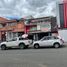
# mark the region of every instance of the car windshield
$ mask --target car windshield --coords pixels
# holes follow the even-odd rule
[[[19,40],[28,40],[28,38],[21,38],[23,37],[19,38]]]
[[[56,39],[60,39],[58,37],[52,36],[45,36],[41,39],[39,40],[45,40]]]
[[[16,41],[17,39],[18,38],[14,38],[6,41],[9,41],[7,42],[12,41]]]
[[[45,40],[51,37],[47,36],[45,36],[41,39],[39,40]]]

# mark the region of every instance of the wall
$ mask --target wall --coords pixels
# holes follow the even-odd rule
[[[67,42],[67,30],[58,30],[58,33],[60,37],[65,41],[63,42]]]
[[[62,29],[63,28],[67,28],[67,3],[65,2],[57,4],[57,12],[56,17],[57,15],[57,21],[58,27]]]
[[[14,38],[18,36],[18,33],[8,32],[7,33],[6,37],[7,39],[5,40],[12,40],[10,39]]]

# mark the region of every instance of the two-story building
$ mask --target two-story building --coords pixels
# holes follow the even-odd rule
[[[32,39],[37,40],[41,39],[43,36],[49,36],[55,33],[57,33],[57,26],[56,21],[56,17],[41,17],[41,18],[27,19],[25,21],[25,33],[29,34]]]
[[[23,21],[19,20],[20,21],[14,20],[3,20],[5,21],[0,21],[0,39],[1,41],[5,41],[6,39],[10,39],[15,37],[22,36],[24,34],[24,30],[25,26]]]

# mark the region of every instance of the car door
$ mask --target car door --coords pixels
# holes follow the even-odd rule
[[[54,38],[50,36],[48,37],[47,38],[47,46],[52,46],[53,44]]]
[[[40,46],[47,46],[47,38],[45,36],[42,40],[41,38]]]
[[[53,39],[51,38],[53,37],[48,36],[46,37],[42,40],[42,46],[52,46]]]
[[[7,42],[7,46],[12,47],[13,46],[17,46],[17,38],[10,40]]]

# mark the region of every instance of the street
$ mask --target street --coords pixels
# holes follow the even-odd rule
[[[0,50],[0,67],[67,67],[67,47],[65,47],[57,49],[53,48],[48,48],[34,49],[21,49],[23,50],[18,49],[14,49],[4,50]]]

